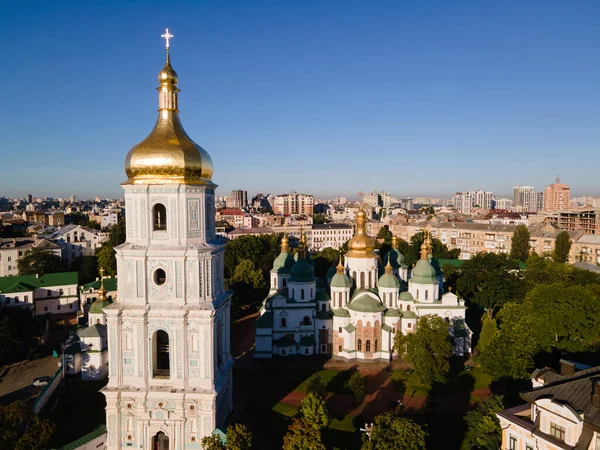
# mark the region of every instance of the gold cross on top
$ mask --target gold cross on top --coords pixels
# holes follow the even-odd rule
[[[99,271],[100,276],[102,279],[105,271],[102,266],[101,268],[100,266]]]

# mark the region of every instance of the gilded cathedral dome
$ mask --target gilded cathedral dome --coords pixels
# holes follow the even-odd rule
[[[356,230],[355,234],[348,243],[348,251],[347,256],[357,258],[375,258],[376,256],[374,252],[375,246],[375,240],[368,235],[366,231],[367,214],[361,206],[356,215]]]
[[[165,65],[158,75],[160,85],[157,89],[159,93],[159,117],[153,129],[145,139],[130,150],[126,158],[125,169],[128,179],[122,184],[212,184],[213,166],[212,160],[207,151],[193,141],[186,133],[179,119],[178,110],[178,78],[170,63],[169,50],[167,46],[167,53]]]

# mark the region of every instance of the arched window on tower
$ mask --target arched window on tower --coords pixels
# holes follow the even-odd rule
[[[160,203],[156,203],[153,208],[153,230],[156,231],[160,230],[162,231],[166,230],[166,209],[164,205]]]
[[[409,305],[407,305],[407,311],[410,311],[411,310],[411,306]]]
[[[152,450],[169,450],[169,438],[164,432],[160,431],[157,434],[152,437]]]
[[[284,288],[286,287],[287,283],[287,282],[286,278],[283,278],[282,280],[282,284]]]
[[[372,273],[373,272],[369,271],[368,276],[368,287],[371,288],[372,286]]]
[[[311,325],[310,317],[306,316],[303,319],[302,325],[306,326]]]
[[[339,292],[338,296],[339,306],[340,307],[342,307],[342,292]]]
[[[428,290],[425,290],[424,296],[425,294],[425,300],[428,300]]]
[[[365,274],[366,273],[362,272],[360,274],[360,288],[364,288],[365,286]]]
[[[386,303],[387,299],[387,295],[384,291],[383,296],[383,300],[384,304]]]
[[[378,350],[378,341],[379,340],[375,339],[374,344],[374,352],[377,352]]]
[[[304,289],[301,289],[301,299],[304,299],[305,297],[305,293]]]
[[[371,350],[371,345],[370,340],[367,340],[366,343],[366,352],[370,352]]]
[[[153,378],[170,378],[170,358],[169,335],[163,330],[159,330],[154,333],[153,340]]]
[[[352,276],[356,286],[358,287],[358,282],[357,275],[356,271],[353,271],[353,275]]]
[[[362,351],[362,340],[360,339],[358,339],[357,344],[357,349],[358,351]]]
[[[416,298],[418,301],[419,297],[419,289],[417,289],[416,292]]]

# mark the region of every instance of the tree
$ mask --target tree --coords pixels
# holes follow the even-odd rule
[[[492,317],[495,309],[510,301],[522,300],[524,285],[521,274],[518,270],[518,261],[510,259],[506,254],[482,252],[477,254],[463,264],[457,282],[457,289],[472,302],[483,308],[487,311],[488,317]]]
[[[525,262],[529,256],[530,246],[530,233],[526,225],[518,225],[513,233],[510,256],[511,259],[516,259]]]
[[[309,379],[307,383],[307,389],[306,387],[307,394],[314,394],[319,397],[324,399],[327,394],[327,389],[324,382],[322,376],[318,373],[314,373]]]
[[[109,276],[116,276],[116,256],[113,248],[125,242],[126,238],[125,219],[120,219],[117,224],[110,227],[108,241],[97,251],[98,265],[104,269]]]
[[[414,367],[415,374],[424,383],[430,385],[434,383],[444,383],[449,369],[449,365],[448,358],[454,354],[448,331],[448,324],[440,317],[436,315],[424,315],[418,320],[416,332],[398,338],[397,343],[397,349],[399,353],[404,353],[406,361]]]
[[[555,247],[552,256],[554,262],[559,263],[567,263],[569,258],[569,254],[571,249],[572,243],[571,239],[567,231],[561,231],[556,237],[555,243]]]
[[[313,217],[313,224],[324,224],[328,222],[327,217],[323,214],[314,214]]]
[[[329,414],[323,397],[317,395],[313,393],[308,393],[306,397],[301,402],[299,411],[300,410],[303,419],[307,425],[319,430],[327,426],[330,420]]]
[[[464,450],[496,450],[501,447],[502,437],[500,424],[495,414],[505,409],[500,395],[490,395],[474,409],[468,412],[465,417],[465,421],[467,425],[467,432],[461,448]]]
[[[101,228],[101,224],[98,222],[94,220],[89,220],[91,221],[87,222],[87,227],[93,229],[100,230]]]
[[[400,417],[388,412],[377,416],[376,417],[369,437],[363,434],[363,444],[360,450],[387,450],[391,449],[414,450],[425,450],[427,434],[420,426],[411,420],[406,418]]]
[[[377,238],[382,239],[383,239],[384,242],[389,243],[391,242],[392,238],[392,234],[386,226],[384,226],[379,229],[378,235],[377,233]]]
[[[297,418],[293,418],[292,423],[288,428],[288,432],[284,437],[282,449],[285,450],[326,450],[325,446],[322,442],[321,433],[314,428],[306,424],[306,422]]]
[[[366,380],[361,376],[359,372],[354,372],[347,382],[346,387],[350,389],[355,398],[357,404],[361,404],[363,402],[367,392],[366,384]]]
[[[20,401],[18,401],[4,406],[0,406],[0,429],[3,431],[0,434],[0,450],[43,450],[49,447],[50,441],[54,431],[54,426],[49,420],[43,419],[36,415],[31,407]]]
[[[258,289],[264,286],[265,283],[263,273],[255,267],[254,263],[250,260],[244,258],[237,266],[231,279],[234,284],[245,284],[254,289]]]
[[[219,436],[215,435],[209,435],[201,438],[201,445],[203,450],[227,450],[227,447],[224,445]]]
[[[227,442],[227,450],[250,450],[252,447],[252,441],[253,437],[252,433],[245,425],[238,423],[228,426],[226,434]]]
[[[50,250],[37,248],[34,247],[26,252],[22,258],[18,260],[18,267],[19,275],[43,275],[49,273],[65,272],[65,266],[61,257],[53,253]]]
[[[496,319],[488,316],[484,316],[482,327],[480,334],[478,344],[478,348],[481,352],[485,352],[490,343],[495,339],[499,332]]]
[[[400,242],[399,244],[399,248],[406,258],[406,262],[410,267],[420,259],[420,254],[421,246],[424,240],[424,232],[420,232],[413,235],[410,240],[410,244],[404,248]],[[454,249],[450,251],[445,244],[443,244],[438,238],[432,238],[432,245],[433,249],[432,253],[434,258],[439,259],[457,259],[460,254],[460,249]]]
[[[79,256],[74,258],[71,264],[71,270],[78,272],[78,280],[80,285],[83,285],[92,281],[94,281],[98,273],[98,260],[96,256]]]

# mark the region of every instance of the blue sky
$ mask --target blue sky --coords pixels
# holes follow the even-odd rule
[[[485,189],[508,195],[513,185],[524,184],[544,188],[559,173],[575,195],[600,195],[598,168],[600,164],[600,3],[596,1],[353,1],[280,1],[39,1],[3,2],[0,25],[3,32],[2,107],[0,126],[1,171],[0,195],[120,196],[126,152],[149,133],[157,116],[156,77],[164,62],[164,41],[159,37],[167,26],[175,36],[172,42],[172,63],[179,76],[181,119],[189,135],[212,154],[220,196],[232,189],[277,193],[294,190],[323,195],[357,196],[358,190],[384,189],[397,196],[418,195],[447,196],[458,190]]]

